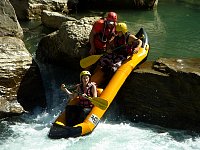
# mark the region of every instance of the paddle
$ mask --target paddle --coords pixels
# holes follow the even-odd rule
[[[105,110],[106,109],[108,105],[108,101],[99,97],[94,97],[84,96],[85,98],[91,101],[91,103],[103,110]]]
[[[105,54],[100,54],[102,55],[92,55],[87,57],[80,60],[80,65],[82,68],[86,68],[94,64],[98,61],[100,57],[104,55]]]
[[[99,97],[90,97],[86,95],[83,96],[83,97],[91,101],[92,104],[98,107],[103,110],[105,110],[106,109],[108,105],[108,101]],[[66,86],[64,84],[63,88],[65,88],[65,89],[68,94],[71,93],[71,92],[67,90]],[[83,94],[75,90],[74,92],[78,93],[79,94]]]
[[[84,58],[80,60],[80,65],[82,68],[86,68],[92,65],[98,61],[100,57],[106,54],[108,53],[106,53],[104,54],[96,55],[92,55]],[[114,51],[126,45],[122,45],[118,47],[112,50]]]

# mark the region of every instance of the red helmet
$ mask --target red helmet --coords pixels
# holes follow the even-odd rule
[[[106,19],[109,21],[117,22],[117,14],[114,12],[109,12]]]

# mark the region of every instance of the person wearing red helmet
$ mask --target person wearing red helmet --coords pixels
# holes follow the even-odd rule
[[[99,19],[99,20],[95,22],[89,36],[89,40],[91,47],[90,52],[89,50],[90,55],[98,54],[102,54],[105,50],[106,52],[107,47],[112,40],[114,39],[117,21],[117,14],[114,12],[108,12],[107,17],[103,19]]]

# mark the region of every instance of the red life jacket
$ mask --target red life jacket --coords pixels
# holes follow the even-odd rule
[[[116,50],[114,50],[114,53],[118,53],[116,54],[121,55],[127,56],[128,54],[128,50],[127,46],[124,46],[127,45],[130,33],[126,34],[128,35],[122,35],[121,37],[117,36],[115,37],[114,42],[114,43]],[[120,47],[121,46],[123,47],[119,48],[117,47]],[[125,45],[123,46],[121,45]]]
[[[108,40],[110,40],[113,35],[115,35],[115,25],[111,30],[106,23],[106,20],[102,19],[101,19],[99,20],[95,23],[95,25],[94,30],[96,31],[95,29],[99,30],[97,32],[97,33],[94,38],[94,42],[95,48],[100,50],[102,51],[97,53],[102,53],[106,48],[106,44]]]
[[[84,108],[92,108],[93,106],[93,105],[90,100],[89,100],[85,98],[80,95],[79,97],[80,101],[79,99],[79,105],[83,107]],[[83,89],[83,85],[81,83],[80,87],[80,91],[81,89],[80,93],[84,93],[88,95],[87,96],[93,97],[92,91],[92,87],[95,85],[92,83],[88,83],[88,87],[87,85],[86,89]]]

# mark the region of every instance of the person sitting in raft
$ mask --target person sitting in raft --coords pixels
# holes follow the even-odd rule
[[[100,59],[100,66],[109,72],[110,71],[114,73],[122,64],[123,61],[127,59],[127,56],[137,53],[142,44],[142,41],[136,37],[135,36],[135,35],[129,33],[127,27],[128,26],[124,23],[118,23],[116,27],[116,30],[117,36],[115,36],[114,41],[112,50],[113,49],[111,53],[106,55]]]
[[[96,85],[95,83],[90,81],[91,75],[89,71],[82,71],[80,74],[80,81],[81,83],[77,85],[77,89],[73,93],[68,90],[64,84],[61,85],[61,90],[62,90],[67,93],[72,100],[78,96],[79,96],[79,101],[78,105],[67,105],[66,110],[66,123],[70,126],[76,125],[77,124],[83,122],[85,118],[89,113],[91,110],[93,106],[93,105],[89,100],[84,97],[86,96],[93,97],[97,97],[97,90]]]
[[[106,18],[102,18],[96,21],[93,26],[89,36],[89,40],[91,48],[89,52],[91,54],[89,55],[101,54],[106,51],[107,47],[113,39],[114,39],[116,30],[117,14],[114,12],[108,12],[107,16]]]

